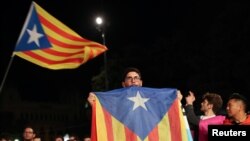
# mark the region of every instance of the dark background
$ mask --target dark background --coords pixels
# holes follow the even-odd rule
[[[120,88],[120,79],[122,70],[129,66],[138,67],[142,72],[144,82],[144,86],[160,88],[163,87],[171,87],[180,89],[185,96],[189,90],[194,92],[198,98],[206,92],[215,92],[221,94],[225,102],[229,95],[235,92],[241,93],[249,99],[250,85],[249,79],[250,65],[250,52],[249,48],[250,26],[250,12],[248,3],[232,1],[194,1],[180,0],[148,1],[144,0],[134,1],[84,0],[36,0],[37,4],[44,8],[45,10],[85,38],[102,43],[101,33],[96,29],[95,22],[95,17],[100,14],[105,16],[106,24],[106,44],[109,49],[107,52],[108,64],[108,74],[110,85],[109,89]],[[56,100],[58,94],[67,89],[81,93],[82,97],[86,98],[89,91],[94,90],[94,83],[90,80],[103,70],[103,54],[86,63],[77,69],[69,70],[59,70],[55,71],[42,68],[20,58],[15,57],[7,76],[3,89],[8,86],[16,88],[21,94],[23,99],[34,101],[52,101]],[[0,9],[1,11],[0,73],[0,81],[4,77],[12,53],[26,17],[31,3],[30,0],[10,0],[2,4]]]

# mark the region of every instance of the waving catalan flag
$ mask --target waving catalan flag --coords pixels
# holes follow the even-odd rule
[[[131,87],[127,88],[116,89],[111,91],[105,92],[95,92],[97,98],[96,102],[93,106],[92,117],[92,130],[91,141],[191,141],[190,132],[187,132],[186,123],[182,113],[180,103],[177,98],[176,89],[164,88],[158,89],[154,88],[140,87]]]
[[[31,6],[24,25],[18,40],[16,46],[15,50],[13,54],[18,56],[42,67],[56,70],[59,69],[71,69],[79,67],[82,64],[93,58],[106,51],[107,49],[104,45],[85,39],[80,36],[75,32],[55,18],[34,2],[32,2]]]

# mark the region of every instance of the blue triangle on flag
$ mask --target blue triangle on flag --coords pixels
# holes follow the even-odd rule
[[[130,87],[126,88],[118,89],[106,92],[96,92],[96,96],[97,96],[102,106],[114,117],[126,126],[132,131],[139,136],[142,140],[146,138],[151,131],[156,127],[165,115],[173,103],[176,98],[176,89],[165,88],[159,89],[150,88],[142,87]],[[138,101],[138,99],[142,99],[142,101],[139,100],[136,107],[134,101]],[[141,103],[143,100],[143,104]]]
[[[16,46],[15,51],[27,51],[32,50],[43,49],[52,47],[49,41],[48,40],[47,36],[44,31],[41,25],[41,23],[38,17],[34,4],[33,4],[26,19],[25,23],[23,27],[22,32],[20,35],[18,42]]]

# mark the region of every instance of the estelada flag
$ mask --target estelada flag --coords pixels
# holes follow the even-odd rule
[[[95,102],[92,107],[92,120],[91,141],[191,141],[192,139],[190,134],[187,130],[186,126],[187,122],[185,122],[181,107],[180,102],[177,97],[177,89],[167,88],[161,88],[135,87],[130,87],[113,90],[106,92],[95,92],[97,98]]]
[[[44,9],[34,2],[32,2],[30,9],[16,45],[15,50],[13,54],[18,56],[42,67],[55,70],[60,69],[71,69],[79,67],[82,64],[99,55],[107,50],[105,46],[98,43],[83,38],[75,32],[44,10]]]

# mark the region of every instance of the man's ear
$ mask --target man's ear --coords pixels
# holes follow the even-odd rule
[[[245,110],[242,102],[240,101],[239,100],[239,104],[238,104],[240,109],[242,109],[244,111]]]
[[[213,109],[213,104],[208,104],[209,108],[212,109]]]

